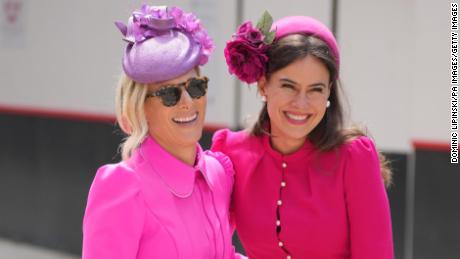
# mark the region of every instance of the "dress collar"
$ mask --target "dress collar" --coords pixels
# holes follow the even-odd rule
[[[271,144],[270,137],[269,135],[265,134],[263,134],[262,139],[263,137],[262,143],[263,141],[264,148],[272,157],[280,161],[295,161],[305,157],[308,156],[315,151],[315,148],[312,142],[307,138],[301,148],[291,154],[285,155],[274,149],[273,148]]]
[[[168,152],[158,144],[154,138],[148,135],[139,148],[139,154],[149,165],[153,170],[161,179],[169,190],[178,197],[183,198],[189,197],[193,192],[197,174],[202,174],[206,182],[210,186],[207,174],[204,153],[201,147],[197,142],[196,147],[197,150],[196,155],[195,165],[191,166],[181,161]]]

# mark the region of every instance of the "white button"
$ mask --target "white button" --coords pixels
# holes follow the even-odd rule
[[[292,258],[289,254],[287,257],[287,259],[291,259]]]
[[[287,163],[285,162],[282,163],[282,168],[286,168],[287,167]]]
[[[283,247],[283,242],[279,241],[279,247]]]
[[[280,200],[278,200],[277,203],[278,206],[281,206],[282,205],[282,201]]]
[[[277,226],[280,226],[281,224],[280,220],[277,220],[276,223]]]
[[[282,181],[281,183],[281,187],[286,187],[286,182]]]

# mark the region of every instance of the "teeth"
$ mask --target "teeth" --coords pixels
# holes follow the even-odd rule
[[[188,117],[174,118],[173,117],[173,121],[181,123],[185,123],[190,122],[196,119],[198,115],[196,112],[194,115]]]
[[[307,119],[308,115],[296,115],[286,112],[285,114],[291,119],[301,121]]]

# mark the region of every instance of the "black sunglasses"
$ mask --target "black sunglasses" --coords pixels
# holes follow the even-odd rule
[[[184,87],[190,96],[195,99],[199,99],[206,94],[207,86],[209,79],[206,77],[193,77],[182,83],[174,85],[167,85],[156,91],[151,93],[147,94],[146,98],[159,96],[162,100],[162,102],[165,106],[170,107],[176,105],[179,100],[180,100],[182,92],[182,87]]]

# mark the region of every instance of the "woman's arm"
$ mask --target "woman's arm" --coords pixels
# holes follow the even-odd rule
[[[141,238],[143,227],[145,214],[144,203],[140,194],[137,179],[133,172],[122,166],[122,164],[104,166],[98,170],[90,190],[83,225],[83,259],[135,259],[138,251],[139,242]]]
[[[350,227],[351,259],[394,259],[390,211],[388,199],[380,172],[380,166],[377,152],[373,142],[366,137],[361,137],[348,144],[348,156],[346,162],[346,170],[344,175],[345,193]]]

